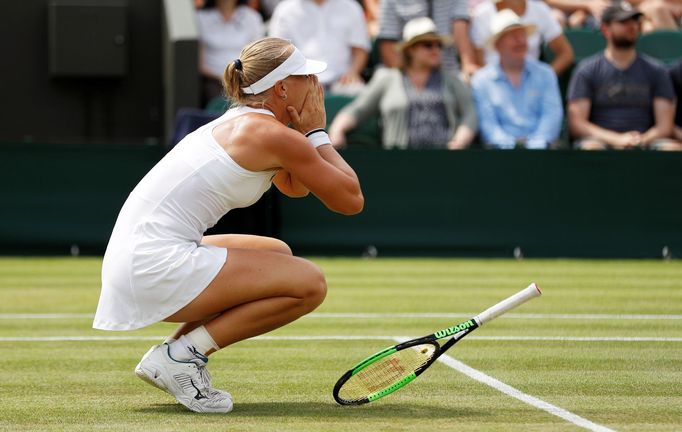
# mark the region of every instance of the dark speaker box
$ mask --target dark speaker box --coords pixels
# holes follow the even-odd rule
[[[121,77],[126,75],[128,64],[128,52],[127,19],[128,7],[125,0],[51,0],[48,4],[49,66],[51,77]]]

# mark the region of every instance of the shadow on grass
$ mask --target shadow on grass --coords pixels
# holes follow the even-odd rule
[[[231,417],[280,417],[319,418],[323,416],[327,418],[345,418],[352,415],[355,419],[393,419],[397,418],[424,419],[470,417],[485,417],[491,414],[488,410],[476,410],[453,407],[445,409],[431,405],[408,403],[382,403],[357,406],[341,406],[334,403],[314,402],[246,402],[236,404],[234,410],[227,415]],[[141,413],[156,414],[160,413],[174,415],[197,415],[178,404],[153,404],[136,410]]]

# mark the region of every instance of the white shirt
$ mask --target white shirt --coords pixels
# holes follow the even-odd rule
[[[325,61],[328,65],[327,70],[318,76],[321,83],[326,84],[331,84],[349,71],[352,63],[351,47],[359,48],[369,51],[371,45],[362,8],[355,0],[325,0],[320,6],[312,0],[283,0],[275,9],[270,22],[269,32],[271,36],[290,40],[307,58]]]
[[[556,19],[552,16],[550,8],[543,1],[527,0],[525,14],[519,18],[523,23],[537,26],[536,32],[528,38],[528,56],[539,60],[541,48],[541,44],[550,42],[562,34],[562,28]],[[474,45],[485,50],[485,56],[486,64],[493,64],[499,62],[499,56],[493,47],[486,46],[491,34],[490,26],[492,18],[497,12],[495,5],[491,1],[487,1],[478,5],[473,11],[471,25],[471,38]]]
[[[228,63],[238,58],[243,47],[247,44],[264,36],[265,32],[264,26],[261,16],[248,6],[239,5],[229,20],[225,20],[218,9],[199,10],[197,14],[200,42],[203,58],[202,67],[217,77],[222,77]]]

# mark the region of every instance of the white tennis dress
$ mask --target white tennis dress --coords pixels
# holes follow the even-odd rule
[[[213,138],[212,131],[218,125],[240,115],[250,112],[273,115],[270,111],[243,107],[228,110],[223,116],[189,134],[158,163],[140,182],[130,194],[119,214],[103,260],[101,292],[93,328],[107,330],[133,330],[158,322],[178,311],[198,296],[216,276],[227,259],[227,249],[201,245],[202,234],[231,209],[248,206],[256,202],[269,187],[276,171],[251,172],[239,166]]]

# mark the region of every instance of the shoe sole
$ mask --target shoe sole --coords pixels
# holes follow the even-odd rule
[[[176,400],[190,410],[194,412],[201,413],[227,413],[231,412],[234,404],[230,403],[229,407],[225,408],[214,409],[205,407],[200,404],[194,399],[180,396],[175,396]]]

